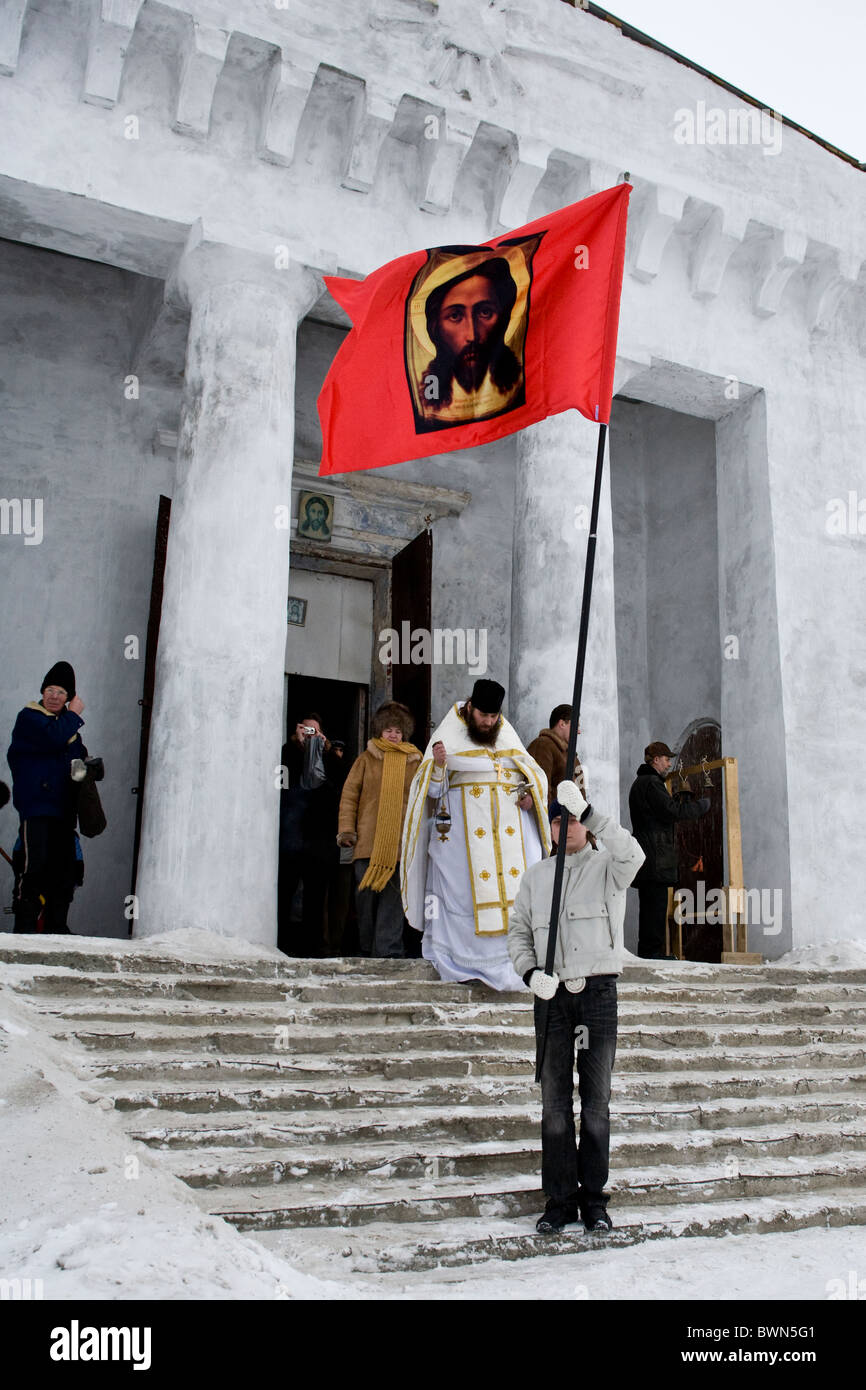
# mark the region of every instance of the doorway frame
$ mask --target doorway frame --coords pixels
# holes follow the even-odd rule
[[[289,575],[293,569],[366,581],[373,584],[373,611],[368,712],[391,698],[391,685],[390,670],[378,660],[379,634],[390,627],[392,588],[390,559],[345,552],[324,555],[317,547],[296,542],[292,545],[289,560]]]

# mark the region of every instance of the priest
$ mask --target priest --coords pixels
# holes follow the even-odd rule
[[[411,926],[424,933],[422,953],[435,966],[441,978],[452,981],[481,980],[501,992],[526,988],[510,962],[507,944],[508,916],[525,868],[550,852],[547,810],[547,779],[501,712],[505,690],[495,680],[478,679],[468,700],[454,705],[432,735],[410,790],[401,854],[401,885],[405,915]]]

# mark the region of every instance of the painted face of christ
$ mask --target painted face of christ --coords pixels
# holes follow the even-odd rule
[[[481,384],[490,361],[495,332],[504,313],[494,285],[487,276],[475,275],[448,290],[439,311],[434,341],[440,353],[445,350],[451,354],[453,374],[466,392],[477,390]]]
[[[326,529],[327,507],[318,499],[314,498],[308,501],[305,508],[306,522],[309,529],[315,531],[321,531]]]
[[[516,298],[517,288],[506,260],[500,256],[484,262],[472,272],[465,272],[435,289],[426,302],[426,317],[429,334],[437,353],[427,370],[427,379],[435,380],[438,390],[430,402],[434,411],[451,405],[455,379],[465,393],[472,394],[480,390],[488,374],[495,390],[504,395],[512,390],[520,378],[521,370],[515,355],[504,342]]]

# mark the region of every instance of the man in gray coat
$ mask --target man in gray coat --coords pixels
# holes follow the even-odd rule
[[[553,975],[544,973],[556,858],[546,859],[526,869],[509,918],[508,948],[515,969],[539,1000],[549,1000],[547,1036],[542,1073],[542,1184],[547,1206],[535,1229],[541,1232],[557,1231],[581,1218],[587,1230],[603,1234],[612,1228],[605,1190],[609,1168],[609,1101],[617,1032],[617,977],[623,966],[623,926],[626,890],[645,858],[637,840],[612,819],[592,810],[574,782],[564,781],[557,788],[557,801],[551,807],[551,835],[558,845],[563,805],[574,819],[568,821],[564,875]],[[576,1148],[573,1100],[575,1037],[580,1105],[580,1141]],[[598,850],[590,843],[589,833],[602,845]],[[536,1029],[539,1022],[539,1004],[535,1005]]]

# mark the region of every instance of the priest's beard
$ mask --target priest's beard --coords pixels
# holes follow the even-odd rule
[[[474,710],[471,710],[466,721],[468,734],[471,741],[477,745],[491,746],[495,745],[501,726],[501,718],[488,730],[481,729],[476,723]]]

